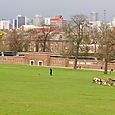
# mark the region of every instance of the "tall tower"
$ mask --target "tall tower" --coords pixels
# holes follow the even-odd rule
[[[103,20],[106,24],[106,10],[104,10],[104,18]]]
[[[96,12],[92,12],[90,15],[90,21],[98,21],[98,13]]]
[[[17,28],[17,20],[15,19],[13,19],[12,29],[13,27],[13,29]]]
[[[40,15],[35,15],[35,17],[33,19],[33,25],[38,26],[42,26],[43,24],[43,17],[39,16]]]
[[[23,25],[26,25],[26,17],[24,16],[18,15],[17,18],[17,28],[18,28]]]

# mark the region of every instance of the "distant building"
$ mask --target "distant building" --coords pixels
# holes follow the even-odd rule
[[[12,29],[13,27],[13,29],[17,28],[17,19],[13,19]]]
[[[59,31],[63,31],[64,27],[64,25],[65,25],[67,21],[63,19],[64,18],[60,15],[58,16],[53,17],[55,18],[50,19],[50,25],[55,28]]]
[[[89,21],[89,26],[92,27],[100,27],[102,23],[102,21]]]
[[[26,25],[26,16],[24,16],[18,15],[16,19],[13,19],[13,29],[16,28],[18,28],[22,26],[22,25]]]
[[[18,28],[23,25],[26,25],[26,17],[24,16],[18,15],[17,18],[17,26]]]
[[[1,20],[0,23],[0,29],[9,30],[10,28],[10,20]]]
[[[112,24],[113,27],[115,27],[115,17],[113,17]]]
[[[33,20],[29,18],[26,18],[26,24],[29,25],[33,25]]]
[[[96,12],[92,12],[90,15],[90,21],[98,21],[98,13]]]
[[[33,25],[22,25],[19,29],[26,32],[27,31],[36,29],[37,27]]]
[[[42,26],[44,22],[43,19],[44,18],[38,15],[34,15],[36,16],[33,18],[33,25],[38,26]]]
[[[63,17],[59,15],[60,16],[56,16],[50,20],[50,22],[51,26],[53,26],[61,28],[63,24]]]
[[[45,25],[50,25],[51,23],[50,22],[50,18],[45,18],[45,22],[44,20]]]

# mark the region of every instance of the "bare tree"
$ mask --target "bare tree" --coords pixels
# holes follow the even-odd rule
[[[53,27],[47,26],[44,25],[41,29],[41,31],[40,29],[37,33],[36,30],[33,32],[33,38],[35,41],[36,47],[36,51],[41,50],[39,51],[45,52],[50,51],[50,40],[52,36],[53,36],[55,32],[52,28]]]
[[[94,45],[94,55],[97,56],[98,50],[98,44],[99,40],[97,39],[99,39],[98,28],[99,27],[95,26],[93,28],[92,26],[90,33],[91,37],[90,41],[91,39],[91,44]]]
[[[7,33],[3,31],[0,31],[0,51],[4,51],[6,47],[5,46],[5,41]]]
[[[41,41],[41,44],[43,52],[45,52],[50,49],[48,45],[48,41],[49,41],[52,35],[52,31],[51,27],[47,26],[43,26],[43,28],[41,32],[41,35],[39,40]]]
[[[21,33],[23,44],[23,51],[28,52],[30,47],[31,39],[31,35],[32,31],[30,30],[26,31],[21,31]]]
[[[23,51],[23,37],[22,33],[16,30],[12,30],[11,33],[10,31],[7,37],[9,49],[11,51],[19,52]]]
[[[114,51],[115,45],[115,29],[113,28],[112,28],[106,24],[104,24],[106,23],[102,24],[99,30],[99,36],[100,36],[98,40],[99,40],[99,52],[100,56],[104,61],[104,74],[107,74],[108,68],[108,64],[111,60],[115,53]]]
[[[35,51],[38,52],[38,46],[39,42],[38,42],[40,38],[40,36],[38,32],[34,29],[32,29],[27,32],[28,34],[28,36],[26,40],[25,41],[25,45],[24,45],[27,50],[28,47],[28,51],[30,48],[30,51],[34,51],[34,47],[35,49]],[[27,39],[27,43],[26,41]]]
[[[69,55],[73,55],[75,58],[74,69],[78,68],[77,67],[77,62],[79,54],[80,46],[84,40],[85,41],[87,38],[88,40],[88,33],[89,29],[86,17],[83,15],[76,15],[72,17],[72,22],[67,25],[66,30],[66,35],[69,41],[70,41],[69,48]]]

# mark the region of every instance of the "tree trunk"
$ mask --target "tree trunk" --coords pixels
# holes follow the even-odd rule
[[[46,42],[44,42],[43,45],[43,52],[46,52]]]
[[[75,58],[74,69],[77,69],[77,56],[75,56]]]
[[[107,74],[108,66],[108,61],[109,60],[105,59],[105,63],[104,74]]]
[[[77,69],[77,65],[78,57],[78,53],[79,47],[77,47],[76,50],[75,58],[74,69]],[[78,46],[79,46],[79,45],[78,44]]]
[[[38,43],[36,43],[36,52],[38,52]]]

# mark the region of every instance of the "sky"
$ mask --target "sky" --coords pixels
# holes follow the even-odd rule
[[[16,18],[16,16],[20,14],[24,16],[26,16],[30,18],[33,18],[36,14],[40,15],[44,17],[54,17],[56,15],[63,15],[64,18],[67,19],[71,18],[73,15],[80,14],[84,14],[88,16],[90,16],[90,13],[93,12],[98,12],[99,14],[99,19],[104,19],[104,10],[106,10],[106,20],[111,20],[113,16],[114,18],[115,16],[115,0],[1,0],[0,3],[0,19],[9,19]]]

